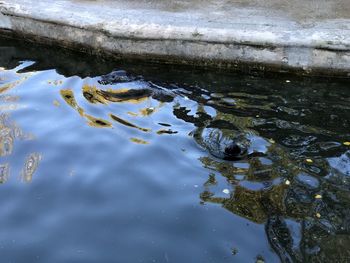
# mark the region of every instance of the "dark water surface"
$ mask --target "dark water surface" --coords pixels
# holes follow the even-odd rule
[[[136,62],[109,61],[58,50],[32,46],[0,40],[0,181],[0,262],[252,262],[350,262],[350,93],[349,80],[305,79],[280,76],[270,78],[149,64]],[[223,160],[225,147],[231,141],[244,148],[240,157],[232,161]]]

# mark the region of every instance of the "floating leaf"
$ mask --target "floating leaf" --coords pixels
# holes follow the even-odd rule
[[[224,189],[222,192],[226,194],[229,194],[230,193],[229,189]]]

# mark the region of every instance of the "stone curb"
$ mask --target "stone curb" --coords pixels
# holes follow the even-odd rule
[[[222,17],[218,15],[211,20],[205,15],[195,10],[191,13],[171,12],[156,10],[123,9],[111,6],[95,5],[80,1],[16,0],[0,2],[0,30],[33,38],[41,42],[46,42],[50,41],[60,45],[71,47],[83,47],[92,51],[138,58],[142,57],[165,62],[188,64],[199,64],[232,68],[246,67],[264,71],[284,71],[315,75],[324,74],[332,76],[350,76],[350,20],[342,19],[325,20],[303,24],[277,16],[268,17],[249,10],[239,10],[243,13],[237,17]]]

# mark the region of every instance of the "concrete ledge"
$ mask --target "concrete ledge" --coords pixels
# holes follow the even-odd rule
[[[32,37],[42,42],[50,41],[60,45],[74,47],[78,46],[98,52],[127,56],[149,58],[166,62],[214,65],[222,67],[239,68],[244,64],[259,70],[299,72],[305,74],[322,74],[342,76],[350,76],[350,16],[328,18],[319,15],[315,18],[304,16],[297,18],[290,13],[285,13],[277,9],[254,7],[246,7],[217,0],[213,1],[203,1],[201,8],[186,7],[175,9],[173,4],[162,6],[151,1],[128,1],[75,1],[63,0],[59,1],[39,0],[8,0],[0,2],[0,30]],[[194,5],[199,1],[187,1]],[[169,1],[175,3],[185,3],[180,1]]]

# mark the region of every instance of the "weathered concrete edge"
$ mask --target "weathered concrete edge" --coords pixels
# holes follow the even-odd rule
[[[164,39],[148,38],[118,37],[107,31],[92,29],[90,24],[86,28],[73,25],[35,19],[25,16],[17,16],[2,13],[0,17],[0,29],[9,30],[15,33],[33,37],[42,42],[49,40],[64,46],[81,46],[99,52],[118,54],[130,57],[151,57],[155,60],[174,63],[189,64],[217,65],[221,67],[234,68],[240,68],[242,63],[257,70],[266,71],[286,71],[312,75],[324,75],[350,77],[350,50],[336,50],[303,46],[271,45],[230,43],[211,42],[195,39]]]

